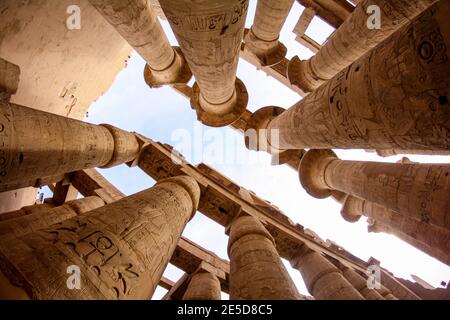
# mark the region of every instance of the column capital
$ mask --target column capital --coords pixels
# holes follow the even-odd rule
[[[256,57],[260,65],[264,67],[274,65],[280,62],[285,58],[287,51],[286,46],[281,43],[278,38],[270,41],[266,41],[257,37],[251,27],[244,37],[245,49],[247,49],[252,55]]]
[[[239,119],[246,109],[248,102],[248,93],[244,84],[240,79],[236,77],[235,88],[231,97],[226,101],[220,104],[211,103],[204,98],[197,82],[195,82],[192,88],[192,93],[190,101],[191,107],[196,111],[198,120],[205,125],[213,127],[220,127],[228,125]],[[224,110],[224,112],[218,112],[215,110]]]
[[[303,157],[300,163],[299,170],[299,178],[302,185],[306,192],[312,196],[320,199],[328,197],[331,195],[330,189],[325,181],[325,169],[331,161],[338,159],[336,155],[332,150],[326,149],[311,149]]]
[[[228,247],[228,254],[230,255],[233,245],[237,241],[243,237],[247,235],[259,235],[264,237],[270,240],[275,245],[275,241],[271,234],[267,230],[264,226],[258,219],[254,217],[249,215],[245,215],[240,217],[233,222],[230,227],[230,231]]]
[[[174,57],[172,63],[166,68],[162,70],[155,70],[150,67],[148,63],[144,66],[144,79],[147,84],[150,88],[158,88],[164,85],[186,84],[192,77],[192,73],[187,62],[184,57],[184,55],[181,50],[178,46],[172,46],[174,53]]]
[[[123,130],[109,124],[100,124],[100,126],[106,128],[111,134],[113,138],[114,142],[114,148],[112,156],[108,163],[99,168],[108,168],[113,167],[120,164],[133,161],[137,157],[139,153],[140,147],[138,140],[134,134],[130,132]]]
[[[365,200],[350,195],[346,195],[343,201],[343,204],[340,212],[342,217],[348,222],[352,222],[350,223],[356,222],[360,219],[363,214],[364,204]]]
[[[294,56],[288,63],[287,72],[287,76],[289,81],[292,85],[297,87],[306,92],[311,92],[315,90],[323,81],[323,79],[316,78],[310,66],[309,60],[301,60],[298,56]]]
[[[272,153],[272,151],[279,152],[280,150],[270,145],[268,137],[269,133],[267,127],[270,121],[285,111],[285,109],[281,107],[275,106],[267,106],[261,108],[257,110],[252,114],[247,122],[245,129],[245,143],[246,147],[250,150],[262,151],[266,151]],[[251,130],[254,130],[255,135],[250,137]]]

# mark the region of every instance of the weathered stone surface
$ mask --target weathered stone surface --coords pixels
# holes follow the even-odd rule
[[[319,51],[312,57],[308,60],[302,61],[296,56],[290,62],[288,68],[288,75],[291,83],[298,86],[303,90],[309,92],[315,90],[321,85],[335,76],[342,70],[376,46],[381,43],[397,30],[408,23],[416,16],[421,13],[438,0],[397,0],[393,1],[387,0],[363,0],[356,7],[350,16],[323,45]],[[368,12],[372,12],[367,9],[372,6],[377,6],[380,10],[381,28],[368,28],[368,23],[373,22]]]
[[[193,88],[194,92],[191,98],[191,106],[198,111],[198,118],[202,123],[212,126],[224,126],[236,121],[245,110],[248,98],[244,84],[236,79],[236,73],[240,47],[244,31],[244,26],[248,5],[248,0],[230,0],[226,1],[218,0],[199,1],[177,0],[161,0],[160,4],[168,20],[196,80]]]
[[[349,268],[344,267],[342,271],[343,276],[345,277],[347,281],[351,283],[354,288],[359,291],[364,298],[368,300],[385,300],[381,294],[379,293],[374,289],[370,289],[367,285],[367,280],[363,278],[363,277],[353,270]]]
[[[31,213],[27,214],[0,222],[0,237],[5,236],[12,236],[19,237],[28,233],[41,229],[46,228],[54,224],[59,223],[83,213],[93,210],[102,206],[105,204],[99,197],[92,196],[86,198],[69,201],[60,206],[53,208],[49,208],[43,205],[36,205],[38,210],[30,208]]]
[[[274,240],[270,234],[261,223],[256,218],[249,216],[245,216],[237,219],[231,225],[228,249],[228,253],[230,257],[230,300],[237,300],[247,299],[254,300],[281,300],[285,299],[292,300],[299,300],[301,298],[294,284],[282,262],[276,250]]]
[[[154,187],[125,198],[113,203],[41,230],[14,239],[3,239],[0,243],[0,266],[3,278],[7,278],[10,286],[20,287],[30,298],[37,299],[148,299],[153,293],[171,256],[187,222],[196,211],[200,195],[198,184],[190,177],[180,176],[159,182]],[[66,285],[67,277],[66,268],[75,264],[81,269],[81,290],[69,290]],[[4,298],[16,298],[15,292],[0,290]]]
[[[0,160],[0,191],[5,191],[21,187],[37,185],[40,178],[48,176],[52,176],[86,168],[102,166],[107,167],[132,160],[138,155],[139,147],[135,135],[110,126],[95,125],[17,105],[4,102],[0,102],[0,127],[4,134],[0,135]]]
[[[450,110],[449,106],[450,86],[450,51],[450,37],[445,23],[449,19],[440,18],[439,11],[433,6],[409,25],[397,31],[385,41],[296,104],[271,121],[268,128],[279,131],[279,140],[271,144],[280,149],[294,149],[313,148],[317,149],[340,148],[436,150],[450,150]],[[442,1],[441,6],[449,5]]]
[[[192,276],[189,283],[186,291],[183,297],[183,300],[221,300],[221,291],[220,282],[216,275],[209,272],[198,272]]]
[[[302,252],[295,260],[291,261],[291,265],[300,271],[306,286],[308,290],[316,300],[364,300],[364,297],[345,279],[340,270],[323,256],[315,251],[307,250],[306,252]]]

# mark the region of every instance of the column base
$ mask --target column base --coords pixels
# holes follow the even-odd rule
[[[321,85],[323,81],[319,79],[315,80],[313,76],[313,72],[308,66],[308,60],[300,60],[299,56],[295,56],[288,62],[287,75],[290,84],[299,88],[305,92],[312,92]]]
[[[251,29],[244,38],[245,48],[255,57],[256,57],[259,63],[262,67],[275,65],[281,62],[285,58],[287,51],[286,46],[281,43],[278,39],[272,41],[268,41],[262,40],[255,36]]]
[[[200,98],[200,89],[197,83],[193,85],[191,98],[190,102],[193,109],[196,110],[197,118],[202,124],[213,127],[221,127],[229,125],[240,118],[247,108],[248,98],[248,93],[244,84],[240,79],[236,78],[235,87],[235,95],[229,100],[223,104],[211,105],[207,107],[211,110],[211,106],[215,106],[219,109],[225,109],[229,111],[222,113],[213,113],[209,111],[206,111],[201,107],[205,100]]]
[[[251,129],[255,130],[255,137],[252,137],[246,134],[245,137],[245,145],[249,150],[262,151],[266,151],[270,153],[273,151],[279,151],[279,149],[273,147],[269,144],[267,126],[271,120],[281,114],[286,109],[276,106],[268,106],[259,109],[252,114],[249,119],[245,128],[245,132],[248,133]]]
[[[175,56],[173,61],[171,65],[167,68],[159,71],[151,69],[147,63],[144,69],[144,78],[146,82],[150,88],[158,88],[165,85],[184,84],[188,82],[192,78],[192,73],[188,65],[180,48],[176,46],[172,46],[175,52]]]
[[[326,149],[322,149],[320,150],[309,150],[303,157],[300,163],[299,170],[299,177],[301,184],[308,194],[316,198],[321,199],[329,197],[331,194],[331,190],[327,186],[324,180],[325,169],[329,162],[337,158],[336,154],[332,150]]]

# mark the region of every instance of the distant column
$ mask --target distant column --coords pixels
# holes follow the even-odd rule
[[[319,198],[325,198],[332,194],[330,190],[336,190],[369,201],[396,212],[400,215],[450,230],[450,205],[448,198],[450,191],[450,165],[446,164],[389,163],[339,160],[331,150],[309,150],[302,158],[299,169],[299,175],[301,184],[310,195]]]
[[[21,209],[0,214],[0,223],[7,220],[18,218],[23,216],[37,213],[38,214],[41,212],[45,212],[54,208],[55,207],[53,204],[49,203],[44,203],[42,204],[36,204],[22,207]]]
[[[393,1],[385,0],[363,0],[356,7],[352,13],[322,46],[320,50],[310,59],[301,61],[296,55],[290,62],[288,68],[288,76],[291,83],[300,87],[303,91],[308,92],[315,90],[322,84],[331,79],[342,70],[376,46],[381,43],[397,30],[408,23],[416,16],[421,13],[438,0],[397,0]],[[380,10],[379,21],[381,27],[377,28],[374,24],[377,23],[374,6]],[[369,24],[375,26],[374,28],[368,28]]]
[[[215,127],[224,126],[230,124],[239,118],[246,109],[248,99],[248,95],[244,84],[236,77],[236,73],[240,49],[244,31],[244,25],[248,7],[248,0],[216,0],[202,1],[180,0],[160,0],[160,4],[170,24],[196,80],[191,97],[191,106],[196,110],[198,119],[204,124]]]
[[[171,47],[169,41],[149,3],[147,0],[88,0],[117,31],[141,56],[147,63],[144,74],[146,81],[150,87],[157,87],[167,84],[175,84],[186,83],[191,79],[192,75],[181,51],[178,47]]]
[[[376,152],[379,156],[383,157],[387,157],[397,155],[407,154],[422,155],[450,155],[450,150],[411,150],[391,149],[382,149],[378,150],[365,150],[368,152]]]
[[[344,277],[341,271],[323,256],[317,252],[311,250],[307,250],[299,254],[297,258],[291,261],[291,265],[296,269],[300,271],[306,286],[308,290],[316,300],[364,300],[364,298]]]
[[[186,224],[196,211],[200,195],[200,188],[194,179],[186,176],[179,176],[160,181],[153,187],[94,210],[41,230],[11,239],[1,239],[0,244],[0,298],[28,297],[34,299],[150,299],[171,257]],[[79,268],[81,280],[81,290],[70,290],[67,285],[76,285],[75,274],[70,277],[73,269]]]
[[[286,55],[287,49],[279,40],[280,32],[283,26],[293,4],[295,0],[280,0],[276,1],[270,0],[258,0],[253,24],[244,39],[246,48],[256,56],[262,66],[269,66],[279,63]]]
[[[94,196],[84,198],[70,201],[69,201],[60,206],[54,208],[43,210],[41,209],[37,212],[0,222],[0,237],[8,235],[17,237],[42,229],[71,218],[83,213],[93,210],[102,206],[105,204],[101,198]]]
[[[249,216],[243,216],[235,220],[231,225],[228,249],[230,260],[230,300],[300,300],[301,298],[294,284],[282,262],[276,250],[274,240],[270,234],[262,224],[256,218]]]
[[[410,24],[398,31],[367,54],[342,71],[329,81],[268,123],[268,129],[278,131],[277,141],[269,141],[271,145],[279,149],[321,149],[342,148],[424,150],[450,150],[450,101],[450,54],[446,48],[450,47],[450,30],[446,25],[450,11],[449,1],[440,1],[437,5],[432,7]]]
[[[96,167],[109,167],[134,160],[139,151],[139,145],[135,135],[109,125],[96,125],[41,111],[22,106],[0,101],[0,147],[0,192],[27,186],[34,186],[41,177],[55,176],[82,169]]]
[[[182,300],[221,300],[221,289],[220,282],[216,275],[209,272],[197,272],[191,278],[185,293]]]

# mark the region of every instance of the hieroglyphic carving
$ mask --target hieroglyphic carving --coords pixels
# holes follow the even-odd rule
[[[345,69],[332,79],[269,123],[269,129],[279,129],[279,149],[311,148],[357,148],[446,150],[450,148],[449,127],[450,109],[448,108],[450,63],[446,53],[439,25],[435,18],[435,7],[432,7],[411,24],[401,29],[380,45]]]
[[[186,177],[176,177],[159,183],[154,187],[77,217],[69,219],[45,229],[19,237],[2,238],[0,245],[0,260],[3,273],[9,275],[14,284],[25,288],[31,297],[51,299],[65,298],[80,299],[97,298],[105,299],[149,298],[155,289],[168,262],[185,225],[196,209],[199,197],[199,188],[193,179]],[[82,290],[75,293],[65,287],[65,268],[73,264],[78,265],[82,271]],[[17,246],[11,245],[18,242]]]

